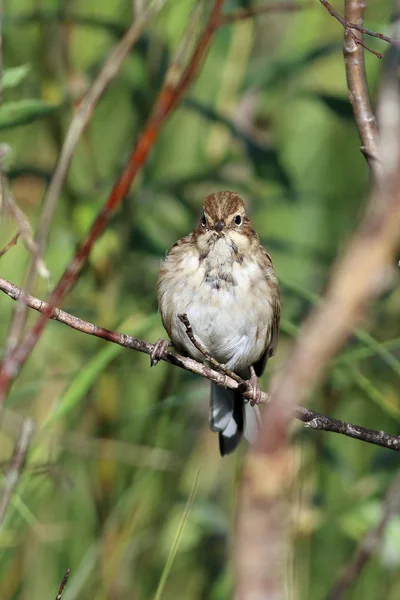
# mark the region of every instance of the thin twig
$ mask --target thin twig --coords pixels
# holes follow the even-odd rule
[[[32,257],[32,261],[25,282],[24,287],[27,292],[31,291],[46,245],[47,237],[59,197],[67,176],[72,159],[80,139],[89,122],[98,103],[110,83],[119,72],[126,57],[144,30],[149,21],[154,16],[157,6],[160,10],[167,0],[154,0],[147,11],[133,23],[108,57],[101,70],[78,107],[71,121],[46,195],[44,200],[35,238],[35,246],[36,250]],[[14,313],[10,328],[10,335],[6,345],[7,353],[12,352],[20,342],[26,322],[26,315],[25,306]]]
[[[378,551],[388,524],[400,511],[400,477],[398,474],[388,489],[383,505],[381,517],[377,524],[368,531],[359,544],[337,580],[333,585],[327,595],[325,600],[342,600],[346,594],[351,585],[357,580],[368,561]]]
[[[4,358],[0,366],[0,406],[3,406],[5,397],[9,387],[39,340],[44,329],[52,306],[59,304],[67,293],[76,283],[92,248],[110,220],[116,209],[128,192],[132,183],[145,161],[154,145],[163,124],[174,109],[198,72],[217,26],[224,0],[215,0],[206,24],[184,73],[181,79],[175,86],[171,86],[167,75],[161,90],[143,132],[130,156],[126,165],[114,186],[108,199],[96,217],[89,232],[65,270],[49,299],[49,308],[47,312],[43,313],[18,346]]]
[[[355,41],[353,32],[349,28],[345,28],[344,43],[344,57],[349,95],[349,99],[353,108],[354,116],[362,145],[361,149],[367,160],[371,173],[375,179],[378,175],[378,170],[380,166],[378,155],[378,145],[379,139],[375,116],[372,107],[370,99],[365,68],[363,47],[359,42],[359,37]],[[365,0],[345,0],[345,16],[346,22],[352,21],[362,25],[365,11]]]
[[[1,250],[0,251],[0,258],[6,254],[10,248],[16,245],[18,240],[20,236],[20,232],[17,232],[7,245]]]
[[[356,30],[362,34],[382,40],[394,46],[400,46],[400,41],[380,33],[367,29],[356,23],[348,21],[339,14],[331,5],[327,0],[320,0],[321,4],[327,9],[331,16],[335,18],[342,26],[346,30]],[[376,56],[381,59],[384,56],[364,44],[362,40],[356,36],[352,38],[356,43],[362,45],[367,50]]]
[[[31,439],[35,430],[34,422],[27,417],[22,424],[20,433],[15,446],[13,454],[8,466],[5,476],[5,488],[1,491],[0,504],[0,529],[1,529],[6,513],[12,498],[13,493],[17,485],[24,466]]]
[[[68,580],[71,570],[69,567],[66,571],[62,581],[60,585],[58,593],[55,600],[62,600],[62,598],[63,592]]]
[[[49,304],[33,296],[25,294],[21,288],[0,277],[0,290],[17,302],[23,302],[29,307],[43,314],[51,309],[48,318],[58,321],[82,333],[94,336],[119,345],[125,348],[152,355],[155,345],[126,334],[113,331],[83,320],[58,308],[49,306]],[[382,431],[371,430],[320,414],[305,407],[297,406],[295,417],[303,422],[310,428],[323,431],[328,431],[396,451],[400,451],[400,436],[392,436]],[[168,351],[159,359],[207,379],[221,386],[236,389],[245,381],[236,375],[234,379],[227,375],[223,365],[213,359],[217,366],[213,369],[188,357],[184,357]],[[269,399],[268,393],[261,392],[261,403],[267,403]],[[195,338],[198,350],[202,347]],[[209,355],[205,352],[205,358],[210,359]]]
[[[178,317],[185,327],[186,333],[188,337],[192,343],[212,366],[218,371],[223,373],[234,380],[238,383],[242,385],[246,382],[244,380],[226,366],[220,363],[210,356],[203,344],[194,336],[193,330],[189,321],[187,314],[179,314]]]

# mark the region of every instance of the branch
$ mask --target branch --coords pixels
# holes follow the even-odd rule
[[[344,33],[344,53],[349,99],[352,105],[356,124],[361,142],[361,150],[366,157],[372,176],[376,179],[379,167],[378,146],[379,139],[375,116],[370,101],[365,68],[363,46],[359,41],[354,39],[354,35],[349,28],[345,26]],[[351,21],[362,25],[365,9],[365,0],[345,0],[345,24]]]
[[[224,0],[214,0],[214,4],[204,29],[192,54],[190,61],[181,78],[177,82],[175,77],[171,77],[170,69],[166,75],[165,80],[143,132],[131,154],[126,165],[114,186],[107,201],[96,217],[86,237],[80,245],[75,255],[69,263],[62,276],[49,298],[49,307],[40,317],[18,346],[5,357],[0,365],[0,406],[4,405],[4,400],[10,386],[39,340],[42,334],[52,307],[60,303],[66,294],[76,283],[94,244],[104,230],[118,206],[126,195],[134,179],[143,165],[155,143],[162,126],[177,104],[197,74],[217,26]]]
[[[151,356],[154,351],[155,345],[126,334],[110,330],[81,319],[49,304],[31,295],[25,294],[21,288],[0,277],[0,290],[14,300],[18,302],[23,302],[26,306],[43,314],[50,310],[48,318],[64,324],[73,329],[85,334],[90,335]],[[400,436],[392,436],[382,431],[375,431],[323,415],[304,407],[298,406],[296,410],[296,418],[312,429],[328,431],[400,452]],[[213,369],[188,357],[183,356],[167,351],[159,357],[159,359],[209,380],[221,386],[236,389],[246,382],[234,373],[232,377],[227,374],[225,366],[212,359]],[[261,403],[267,403],[269,399],[268,393],[261,392]],[[254,391],[249,391],[246,395],[249,399],[254,398]],[[200,351],[201,345],[193,336],[196,346]],[[208,361],[212,358],[206,353],[204,354]]]
[[[327,9],[331,16],[335,18],[342,26],[345,30],[348,30],[355,43],[361,46],[376,56],[380,59],[384,56],[364,44],[361,38],[355,35],[351,30],[355,30],[365,35],[380,39],[394,46],[400,46],[400,41],[380,33],[364,28],[356,23],[348,21],[339,14],[331,5],[327,0],[320,0],[321,4]]]
[[[178,319],[182,322],[185,327],[187,336],[193,344],[210,364],[218,371],[221,372],[231,378],[239,384],[242,385],[246,382],[235,373],[226,367],[226,366],[219,363],[211,356],[210,356],[205,348],[195,337],[190,323],[187,314],[179,314]]]
[[[383,506],[382,515],[377,525],[369,530],[355,550],[352,556],[344,568],[343,571],[326,596],[326,600],[342,600],[348,589],[359,576],[370,558],[378,551],[387,526],[390,521],[400,510],[400,477],[398,474],[387,491],[386,497]]]
[[[35,428],[32,420],[27,418],[22,422],[21,430],[5,475],[5,488],[2,492],[0,502],[0,530],[2,526],[4,519],[14,491],[19,481],[20,476],[24,466],[31,439],[34,433]]]

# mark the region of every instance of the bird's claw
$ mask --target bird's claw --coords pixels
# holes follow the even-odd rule
[[[260,404],[261,400],[261,389],[259,385],[257,380],[254,381],[250,380],[249,384],[248,389],[251,394],[250,405],[254,407],[255,406]]]
[[[160,360],[164,359],[167,352],[168,351],[169,341],[161,338],[154,344],[154,347],[150,355],[150,363],[151,367],[157,365]]]
[[[251,369],[251,375],[250,379],[244,382],[239,388],[239,390],[241,386],[244,389],[240,390],[245,398],[249,401],[250,405],[254,407],[254,406],[259,405],[262,401],[262,394],[261,389],[258,382],[258,378],[255,373],[253,369]]]

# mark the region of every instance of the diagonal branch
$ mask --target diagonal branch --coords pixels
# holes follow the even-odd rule
[[[182,322],[185,327],[187,336],[193,344],[205,358],[207,362],[211,364],[217,371],[221,372],[236,381],[238,384],[242,385],[246,382],[235,373],[226,367],[226,365],[219,364],[213,357],[208,354],[206,348],[195,338],[193,330],[188,318],[187,314],[179,314],[178,319]]]
[[[42,313],[48,312],[48,318],[57,321],[85,334],[94,336],[132,350],[144,353],[150,356],[154,353],[155,345],[126,334],[116,332],[83,320],[32,296],[25,294],[21,288],[0,277],[0,290],[14,300],[23,303],[30,308]],[[330,417],[324,415],[304,407],[296,406],[296,418],[312,429],[337,433],[355,439],[400,452],[400,436],[393,436],[385,432],[368,429]],[[184,357],[167,350],[159,359],[209,380],[221,386],[236,389],[244,383],[236,374],[234,378],[227,375],[224,366],[213,360],[215,365],[213,369],[188,357]],[[267,393],[261,391],[261,403],[267,403],[269,398]],[[250,389],[246,396],[251,399]]]
[[[0,365],[0,406],[2,406],[8,389],[36,345],[42,334],[52,307],[60,303],[67,293],[76,283],[94,244],[104,230],[119,205],[128,192],[131,185],[147,158],[160,132],[162,126],[176,106],[184,93],[194,79],[198,72],[217,26],[224,0],[215,0],[207,22],[194,50],[188,65],[181,78],[177,81],[167,72],[165,80],[143,132],[129,158],[126,165],[114,186],[107,201],[95,219],[86,237],[80,245],[75,255],[69,263],[62,276],[49,298],[49,307],[40,317],[18,346],[5,357]]]

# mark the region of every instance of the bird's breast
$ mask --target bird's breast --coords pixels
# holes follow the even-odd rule
[[[266,275],[252,256],[242,257],[223,244],[213,249],[205,256],[191,255],[181,256],[181,262],[169,271],[169,284],[162,286],[161,310],[172,340],[178,348],[182,348],[192,356],[200,361],[203,357],[195,350],[176,315],[183,313],[187,314],[196,338],[203,343],[210,355],[233,368],[245,368],[257,361],[265,349],[266,339],[272,317],[271,293]]]

